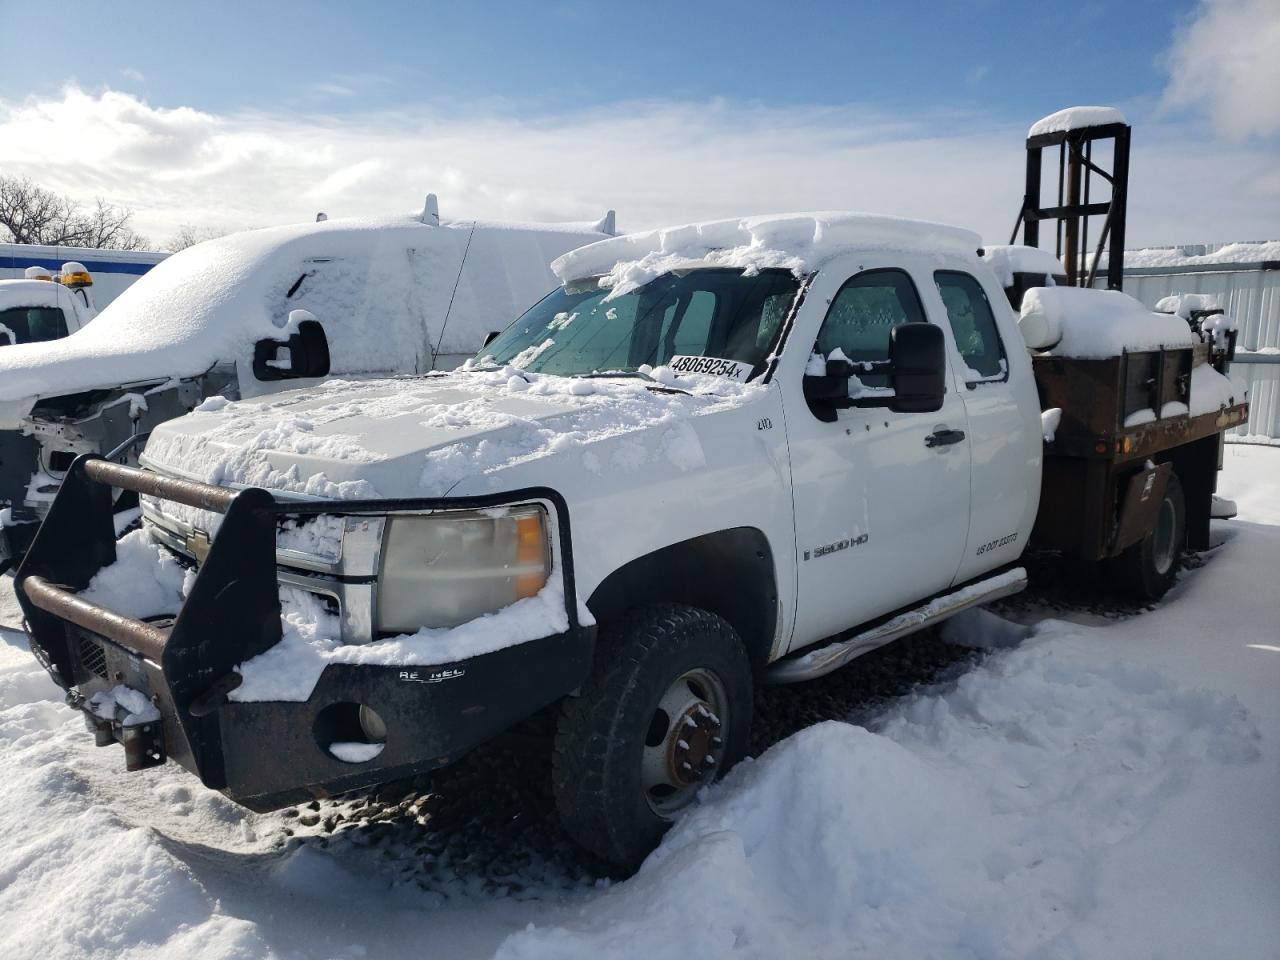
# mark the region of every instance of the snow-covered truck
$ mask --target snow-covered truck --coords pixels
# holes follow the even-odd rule
[[[561,253],[612,234],[612,213],[596,224],[526,224],[440,219],[434,195],[420,216],[326,221],[245,232],[201,243],[166,259],[120,295],[90,324],[52,342],[25,342],[0,349],[0,572],[21,557],[74,458],[87,452],[134,464],[139,443],[154,427],[208,400],[258,396],[329,375],[352,377],[414,374],[458,364],[474,353],[486,336],[539,298],[554,279],[548,264]],[[11,281],[46,297],[84,292],[35,280]],[[123,511],[135,506],[127,494],[118,505]]]
[[[55,245],[0,243],[0,282],[29,279],[34,273],[55,278],[81,272],[89,275],[89,288],[80,299],[98,310],[103,309],[154,266],[170,255],[166,252],[74,247]],[[67,270],[68,261],[78,269]]]
[[[27,266],[21,279],[0,279],[0,347],[45,342],[65,337],[86,325],[97,313],[92,293],[93,278],[82,263],[74,261],[63,263],[57,274],[40,265]]]
[[[155,429],[137,469],[89,456],[76,461],[16,580],[34,649],[103,745],[123,742],[130,770],[174,760],[248,808],[267,810],[433,770],[542,709],[558,711],[553,780],[561,823],[581,844],[617,863],[636,863],[702,788],[746,753],[755,683],[813,679],[888,641],[1024,587],[1020,556],[1033,539],[1053,543],[1062,518],[1101,525],[1097,563],[1132,572],[1123,583],[1157,593],[1171,581],[1186,532],[1208,508],[1217,433],[1247,413],[1232,381],[1205,363],[1195,365],[1186,410],[1158,407],[1151,422],[1123,424],[1122,388],[1086,401],[1111,406],[1106,450],[1078,448],[1091,411],[1043,409],[1039,367],[1090,370],[1097,352],[1211,360],[1184,319],[1151,313],[1120,293],[1000,283],[992,262],[1037,271],[1033,253],[1003,250],[985,259],[977,234],[934,224],[841,213],[730,219],[605,240],[564,255],[554,265],[562,283],[457,371],[391,381],[335,381],[278,396],[207,405]],[[112,487],[141,496],[144,526],[117,541],[109,507]],[[1055,493],[1052,460],[1086,460],[1079,492]]]

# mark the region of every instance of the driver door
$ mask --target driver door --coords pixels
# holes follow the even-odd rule
[[[882,407],[839,409],[831,422],[825,422],[803,397],[801,382],[787,383],[784,392],[792,468],[798,578],[798,605],[792,650],[913,603],[949,587],[957,573],[967,539],[970,502],[970,456],[968,439],[938,445],[939,436],[950,440],[967,430],[966,413],[948,348],[949,375],[942,409],[931,413],[896,413]],[[853,362],[888,359],[889,331],[901,323],[941,320],[945,338],[952,340],[945,319],[928,316],[919,292],[921,282],[932,282],[928,273],[905,269],[901,255],[878,266],[862,255],[856,270],[827,268],[815,280],[808,298],[826,307],[815,340],[795,342],[804,349],[811,343],[826,356],[839,347]],[[877,378],[863,376],[865,386],[888,386]],[[795,366],[789,366],[789,379],[799,381]]]

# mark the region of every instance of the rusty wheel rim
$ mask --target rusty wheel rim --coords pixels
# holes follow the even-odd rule
[[[646,801],[655,814],[667,819],[692,802],[700,788],[713,780],[724,759],[724,730],[728,722],[727,694],[723,683],[715,673],[705,668],[695,668],[683,673],[672,682],[655,707],[646,736],[641,765],[641,787]]]

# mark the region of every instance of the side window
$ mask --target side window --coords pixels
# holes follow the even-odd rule
[[[991,306],[979,282],[968,273],[953,271],[939,271],[934,274],[935,283],[945,307],[959,351],[970,371],[965,379],[971,383],[1007,379],[1008,369],[1005,351],[999,336]]]
[[[815,350],[826,357],[839,347],[852,362],[888,360],[890,332],[896,326],[911,322],[924,322],[925,316],[916,288],[907,273],[896,269],[882,269],[863,272],[851,278],[842,286],[832,302],[817,339]],[[858,377],[866,386],[877,387],[888,386],[888,376],[866,374]]]

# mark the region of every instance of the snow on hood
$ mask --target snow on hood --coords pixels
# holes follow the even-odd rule
[[[619,296],[674,269],[701,266],[733,267],[754,270],[785,267],[799,275],[848,250],[878,248],[933,252],[943,250],[973,257],[982,243],[978,235],[967,230],[930,222],[850,212],[820,212],[760,216],[698,223],[609,238],[564,254],[551,267],[563,283],[600,276],[600,287],[611,287]]]
[[[249,231],[201,243],[165,259],[120,295],[87,328],[59,341],[0,350],[0,403],[170,377],[196,376],[218,362],[249,361],[255,341],[281,334],[291,309],[309,309],[326,326],[335,375],[429,369],[431,352],[439,341],[441,353],[473,353],[489,329],[500,329],[548,291],[555,281],[547,266],[553,257],[603,235],[575,226],[505,224],[468,220],[426,225],[411,217],[334,220]],[[450,319],[443,342],[439,330],[447,311]]]
[[[738,405],[766,389],[708,376],[677,377],[659,367],[663,391],[642,379],[580,379],[532,374],[507,366],[501,369],[358,382],[333,380],[314,388],[232,403],[216,397],[187,416],[158,426],[148,442],[142,461],[154,470],[216,484],[261,486],[280,491],[335,499],[428,497],[496,488],[496,474],[510,467],[643,430],[657,430],[656,453],[666,457],[677,470],[700,464],[698,440],[686,421],[690,418]]]

